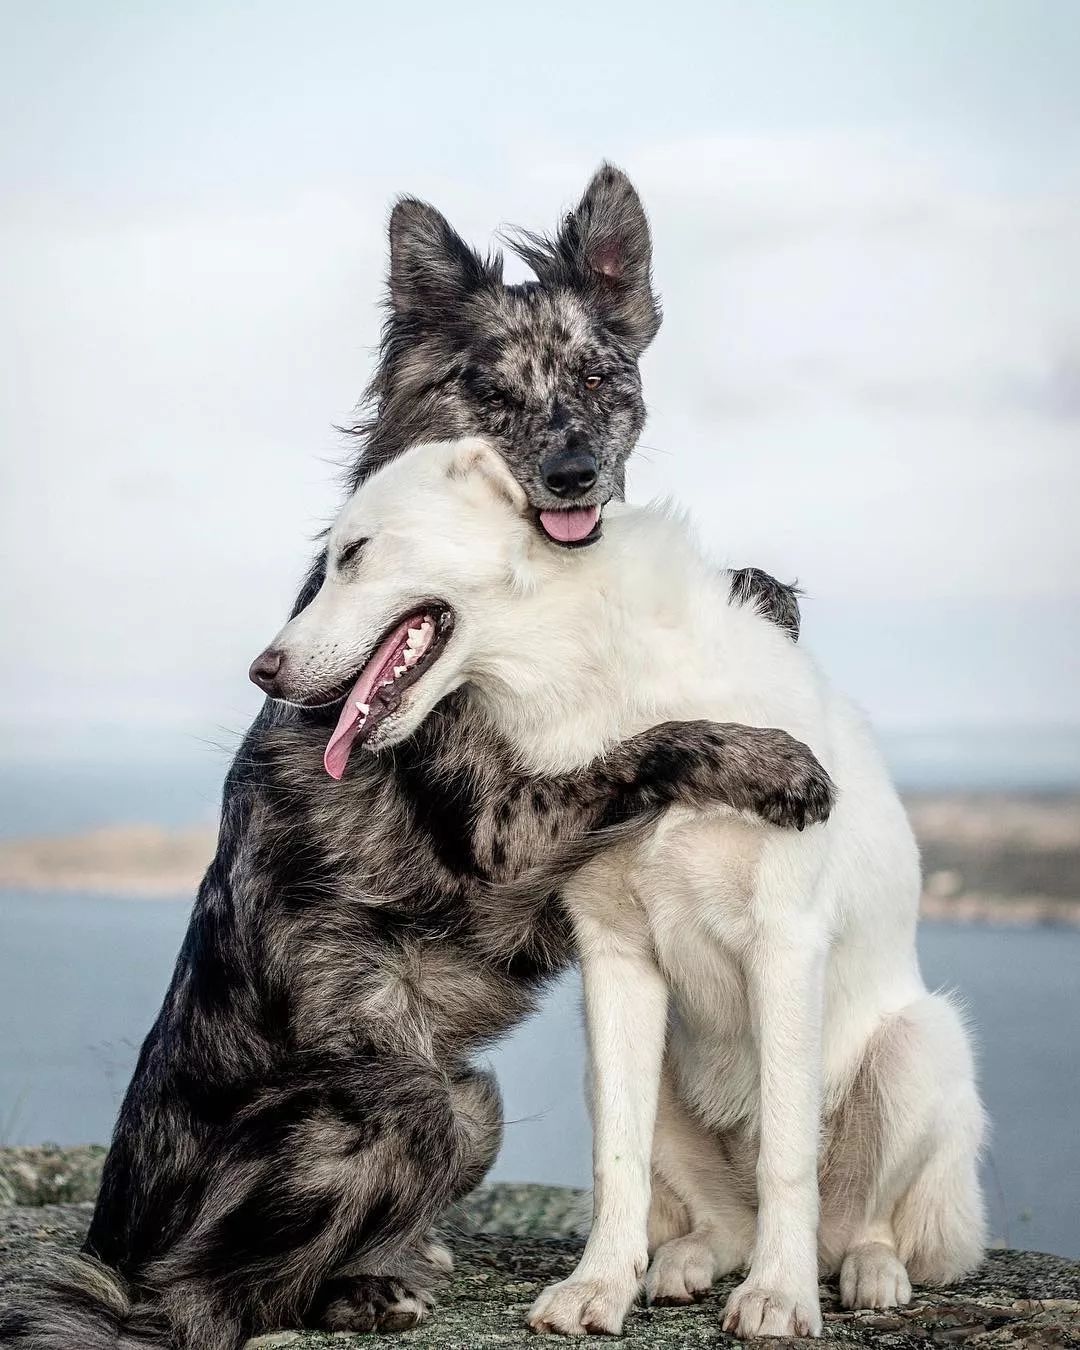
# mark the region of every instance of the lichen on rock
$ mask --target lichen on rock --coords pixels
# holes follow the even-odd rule
[[[0,1147],[0,1204],[41,1205],[69,1202],[92,1201],[96,1195],[107,1150],[99,1145],[63,1147],[53,1144],[45,1144],[35,1147]]]
[[[525,1312],[543,1286],[570,1273],[580,1251],[581,1194],[555,1187],[483,1187],[449,1221],[447,1235],[457,1266],[440,1293],[439,1305],[429,1322],[398,1337],[403,1344],[437,1350],[479,1350],[489,1347],[538,1345],[551,1338],[537,1338],[525,1328]],[[1034,1350],[1080,1347],[1080,1262],[1029,1252],[993,1251],[977,1274],[944,1290],[917,1289],[910,1307],[882,1312],[847,1313],[840,1309],[834,1281],[822,1284],[825,1333],[818,1345],[824,1347],[872,1346],[887,1350],[932,1350],[946,1345],[998,1350],[1021,1346]],[[0,1284],[32,1270],[47,1270],[57,1251],[77,1246],[88,1225],[91,1205],[84,1203],[0,1206]],[[630,1313],[621,1342],[630,1350],[691,1350],[695,1347],[737,1344],[719,1329],[722,1305],[735,1280],[723,1279],[703,1302],[686,1308],[637,1308]],[[282,1329],[249,1343],[249,1350],[341,1350],[371,1344],[370,1338],[339,1333],[331,1335]]]

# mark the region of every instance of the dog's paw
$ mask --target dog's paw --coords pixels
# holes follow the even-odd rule
[[[842,1306],[849,1309],[883,1309],[908,1304],[911,1299],[911,1285],[906,1269],[894,1251],[883,1243],[867,1243],[851,1250],[844,1258],[840,1273],[840,1292]]]
[[[669,1241],[659,1247],[654,1256],[645,1278],[645,1296],[648,1303],[654,1305],[683,1305],[699,1301],[711,1288],[715,1271],[715,1256],[706,1244],[691,1235]]]
[[[427,1290],[409,1287],[400,1281],[389,1277],[367,1276],[335,1282],[334,1294],[323,1308],[316,1321],[321,1330],[359,1333],[404,1331],[419,1325],[431,1313],[435,1300]]]
[[[594,1334],[618,1335],[621,1331],[625,1317],[637,1294],[638,1281],[614,1279],[580,1279],[572,1277],[546,1288],[534,1303],[528,1315],[528,1324],[533,1331],[571,1336]]]
[[[754,800],[754,809],[762,818],[782,828],[801,830],[812,824],[823,823],[829,819],[835,800],[835,788],[830,776],[806,747],[797,742],[793,742],[800,753],[794,754],[786,766],[786,778],[782,781],[764,779]]]
[[[741,1338],[772,1336],[781,1337],[819,1337],[822,1331],[822,1321],[817,1290],[803,1294],[797,1292],[763,1288],[753,1284],[748,1280],[736,1288],[730,1296],[724,1310],[722,1325],[724,1331]]]

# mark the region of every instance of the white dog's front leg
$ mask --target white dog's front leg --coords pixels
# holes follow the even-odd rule
[[[582,1258],[570,1278],[547,1288],[530,1310],[529,1323],[535,1330],[577,1335],[589,1332],[617,1334],[636,1295],[647,1266],[647,1227],[650,1202],[651,1155],[666,1025],[667,987],[644,944],[587,919],[577,921],[588,1035],[593,1133],[594,1220]]]
[[[818,1193],[818,1147],[821,1100],[821,1032],[826,941],[821,925],[813,917],[789,914],[782,923],[768,923],[757,933],[748,965],[748,990],[760,1054],[760,1142],[757,1168],[758,1214],[756,1241],[747,1279],[731,1294],[724,1312],[724,1329],[740,1336],[816,1336],[821,1334],[817,1255]]]

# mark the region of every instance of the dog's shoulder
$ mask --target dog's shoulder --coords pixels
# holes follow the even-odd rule
[[[686,511],[671,501],[653,502],[645,508],[623,507],[618,515],[618,526],[624,546],[623,557],[612,565],[623,566],[637,564],[649,570],[654,577],[686,580],[696,574],[709,585],[717,573],[700,546]],[[722,571],[719,591],[733,608],[750,607],[764,619],[786,632],[794,643],[798,641],[801,629],[800,591],[797,584],[785,584],[758,567]]]
[[[794,643],[798,641],[801,627],[801,613],[798,599],[800,592],[796,584],[785,584],[760,569],[751,567],[731,571],[728,575],[730,580],[729,595],[731,603],[742,606],[751,605],[763,617],[788,633]]]

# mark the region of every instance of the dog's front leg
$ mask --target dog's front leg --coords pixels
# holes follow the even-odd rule
[[[546,1289],[530,1310],[529,1323],[534,1330],[566,1334],[619,1333],[647,1268],[647,1228],[650,1199],[651,1155],[666,1025],[667,989],[642,933],[612,927],[580,914],[572,894],[567,897],[575,913],[575,926],[580,950],[588,1036],[593,1136],[594,1217],[586,1247],[571,1277]],[[601,870],[594,866],[581,879],[582,887]]]
[[[819,1336],[822,1328],[818,1289],[817,1238],[818,1208],[818,1143],[821,1102],[821,1032],[826,944],[824,926],[816,916],[786,914],[756,926],[747,963],[747,984],[760,1058],[760,1139],[757,1173],[758,1213],[756,1239],[747,1279],[730,1295],[724,1312],[723,1329],[739,1336]]]

